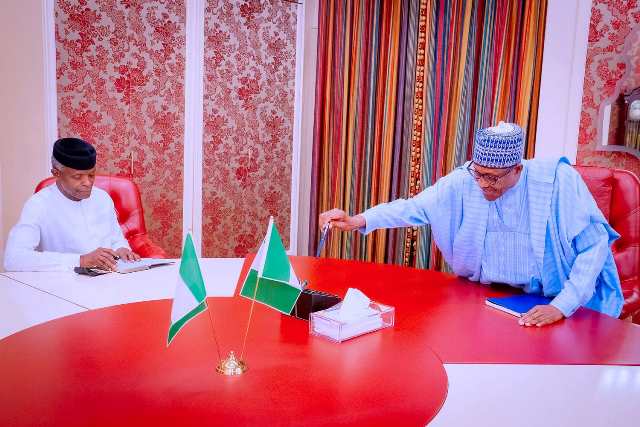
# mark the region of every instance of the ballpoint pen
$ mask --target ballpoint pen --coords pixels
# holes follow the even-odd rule
[[[330,228],[330,222],[327,222],[322,228],[320,241],[318,245],[317,250],[316,257],[320,257],[321,252],[326,241],[327,236]]]

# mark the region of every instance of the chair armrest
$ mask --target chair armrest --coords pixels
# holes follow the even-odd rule
[[[624,303],[620,319],[626,319],[631,318],[634,323],[640,323],[640,278],[635,277],[633,278],[621,281],[621,285],[624,301]]]
[[[159,246],[154,244],[145,233],[141,235],[138,235],[129,237],[128,241],[132,251],[144,258],[169,258],[166,252]]]

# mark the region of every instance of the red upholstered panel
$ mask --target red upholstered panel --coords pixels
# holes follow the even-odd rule
[[[113,200],[117,214],[118,220],[124,235],[133,251],[143,257],[166,258],[167,256],[164,250],[150,241],[147,235],[141,199],[139,191],[135,183],[127,178],[97,174],[94,185],[102,189],[108,193]],[[55,182],[55,177],[50,177],[38,183],[35,193]]]
[[[619,272],[625,303],[621,318],[631,317],[635,323],[640,323],[640,180],[634,174],[629,171],[590,166],[576,166],[577,170],[583,178],[599,207],[611,225],[621,236],[613,245],[614,258]]]

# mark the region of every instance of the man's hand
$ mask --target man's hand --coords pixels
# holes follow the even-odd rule
[[[113,250],[109,248],[99,248],[91,252],[80,256],[80,267],[93,267],[108,271],[110,271],[114,269],[116,265],[116,259],[119,255]]]
[[[115,251],[119,258],[125,261],[136,261],[140,260],[140,256],[137,254],[133,252],[128,248],[123,247],[121,248],[120,248]]]
[[[363,227],[366,225],[366,220],[362,215],[348,216],[345,211],[338,209],[333,209],[322,213],[319,217],[319,222],[320,228],[323,228],[328,222],[330,227],[334,227],[340,230],[349,231]]]
[[[554,323],[564,317],[561,311],[554,306],[549,304],[550,305],[538,305],[534,307],[522,316],[519,321],[519,325],[530,326],[537,326],[539,327]]]

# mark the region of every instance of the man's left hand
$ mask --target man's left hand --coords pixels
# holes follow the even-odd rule
[[[550,305],[538,305],[534,307],[522,316],[519,321],[519,325],[530,326],[537,326],[539,327],[554,323],[564,317],[561,311],[554,306],[549,304]]]
[[[135,261],[140,260],[140,256],[129,249],[124,247],[123,247],[121,248],[120,248],[115,251],[120,258],[121,259],[125,261]]]

